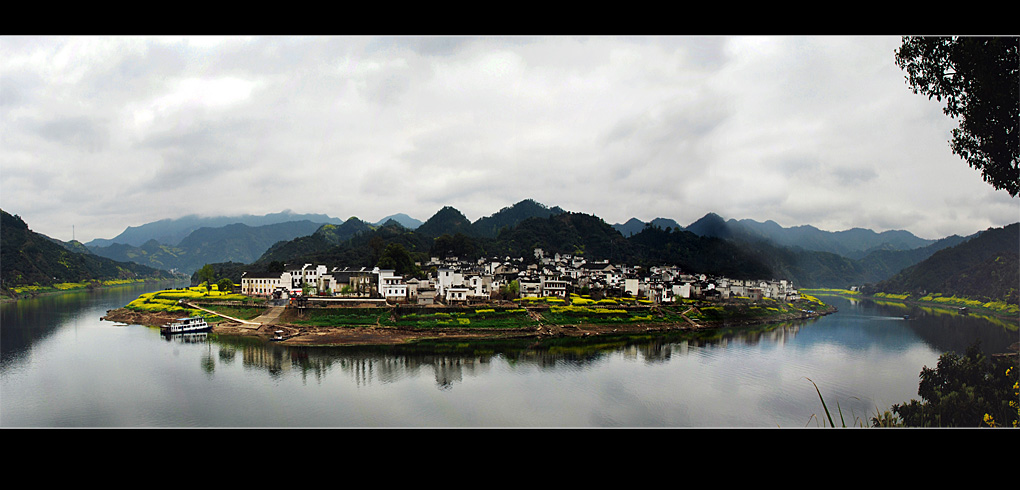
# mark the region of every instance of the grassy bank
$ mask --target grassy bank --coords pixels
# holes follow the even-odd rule
[[[533,298],[517,300],[518,306],[508,307],[484,306],[440,309],[422,308],[403,309],[384,307],[325,307],[289,308],[280,318],[279,323],[313,327],[357,326],[378,326],[423,329],[459,328],[498,329],[536,328],[540,325],[626,325],[744,323],[760,323],[786,320],[809,312],[824,311],[827,306],[815,297],[805,294],[801,300],[791,303],[765,298],[754,301],[747,298],[737,298],[724,303],[692,300],[683,300],[674,304],[656,305],[650,302],[628,298],[594,300],[585,296],[572,295],[568,298]],[[215,286],[210,290],[200,287],[165,290],[143,294],[123,308],[140,313],[169,313],[180,316],[201,316],[212,322],[221,321],[220,316],[188,307],[179,301],[184,300],[235,318],[253,319],[265,311],[264,300],[254,300],[247,296],[218,291]]]
[[[57,283],[49,285],[22,285],[9,288],[4,288],[0,297],[5,301],[15,301],[19,299],[49,294],[56,294],[67,292],[105,288],[154,282],[162,282],[166,279],[150,279],[129,279]]]
[[[434,311],[424,308],[401,314],[389,308],[354,308],[348,307],[310,308],[288,311],[280,320],[285,323],[308,326],[380,326],[431,329],[446,328],[509,329],[522,328],[534,328],[540,325],[636,325],[706,323],[756,323],[786,320],[794,316],[802,316],[807,312],[824,311],[828,306],[810,295],[794,304],[766,298],[755,301],[745,298],[739,298],[724,303],[684,300],[676,304],[657,305],[641,300],[625,299],[595,300],[575,295],[568,299],[558,298],[530,298],[518,300],[519,307],[477,307],[447,308],[442,311]]]
[[[123,308],[140,313],[170,313],[184,317],[189,316],[200,316],[211,322],[222,321],[221,317],[204,311],[187,307],[181,304],[181,300],[194,303],[201,303],[205,307],[227,315],[245,319],[249,319],[259,315],[265,308],[256,304],[252,304],[255,300],[247,296],[220,290],[214,284],[209,290],[205,286],[163,290],[143,294]]]
[[[929,293],[923,296],[919,296],[908,293],[897,294],[893,293],[877,293],[870,295],[865,295],[858,291],[851,291],[843,289],[805,289],[804,291],[822,295],[837,295],[855,299],[869,299],[877,301],[906,303],[935,308],[942,308],[957,311],[964,306],[969,310],[967,311],[992,315],[1000,317],[1017,319],[1020,314],[1020,305],[1006,303],[1001,301],[981,301],[976,299],[952,296],[944,296],[939,293]]]

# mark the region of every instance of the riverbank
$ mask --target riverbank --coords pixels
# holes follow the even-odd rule
[[[678,319],[667,321],[655,321],[657,307],[647,307],[646,321],[588,322],[564,323],[560,321],[544,321],[542,315],[543,309],[527,309],[530,321],[518,327],[489,328],[485,327],[431,326],[400,325],[393,322],[364,325],[311,325],[298,323],[299,313],[291,307],[274,322],[254,325],[222,321],[213,324],[211,333],[228,336],[255,337],[289,346],[319,347],[402,344],[426,340],[453,340],[561,337],[580,337],[660,331],[694,331],[713,328],[746,326],[817,318],[837,311],[831,306],[815,303],[815,310],[789,310],[781,313],[762,315],[732,314],[725,318],[706,319],[697,306],[686,307]],[[106,312],[103,320],[132,324],[158,326],[169,322],[178,316],[170,312],[142,312],[123,308]],[[704,304],[702,308],[726,309],[726,304]],[[381,314],[387,309],[379,308]],[[475,311],[473,307],[464,311]]]
[[[67,293],[111,288],[144,284],[152,284],[173,281],[166,279],[158,279],[150,278],[146,279],[112,280],[71,283],[59,283],[47,286],[39,286],[29,285],[3,289],[0,293],[0,302],[15,302],[19,300]],[[182,276],[182,280],[186,279]]]
[[[966,298],[944,297],[937,295],[931,295],[920,298],[914,298],[907,294],[892,294],[880,293],[873,295],[866,295],[859,292],[840,289],[804,289],[803,291],[818,295],[837,296],[857,300],[868,300],[880,302],[897,303],[914,306],[944,310],[948,312],[961,313],[961,308],[965,308],[966,314],[979,314],[1013,322],[1020,325],[1020,311],[1016,305],[1004,305],[999,302],[992,303],[996,308],[990,307],[990,304]]]

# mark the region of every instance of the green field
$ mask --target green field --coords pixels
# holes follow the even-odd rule
[[[232,316],[245,319],[249,319],[259,315],[265,309],[257,306],[239,306],[231,304],[215,305],[215,303],[252,302],[252,298],[239,294],[227,292],[220,292],[215,285],[209,290],[204,287],[196,287],[164,290],[143,294],[123,308],[144,313],[168,312],[183,316],[201,316],[211,322],[222,321],[221,317],[204,311],[186,307],[178,302],[182,300],[198,303],[203,303],[204,307]]]
[[[824,309],[824,303],[809,295],[802,295],[803,299],[793,304],[765,298],[755,302],[745,298],[723,303],[684,300],[678,304],[657,306],[643,300],[617,298],[596,300],[573,294],[569,299],[555,298],[521,299],[518,307],[474,307],[433,309],[427,308],[411,309],[409,314],[385,307],[356,307],[298,308],[290,309],[280,318],[281,323],[312,326],[379,326],[417,328],[469,328],[492,329],[534,328],[540,325],[688,323],[688,319],[698,322],[766,320],[773,317]],[[250,320],[265,312],[265,307],[242,295],[197,287],[167,290],[144,294],[127,305],[126,309],[142,312],[170,312],[183,316],[202,316],[213,322],[223,320],[216,315],[181,305],[178,300],[186,300],[231,317]]]

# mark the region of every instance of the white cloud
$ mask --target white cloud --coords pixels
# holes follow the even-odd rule
[[[601,216],[610,223],[667,216],[685,225],[712,211],[731,218],[772,219],[785,226],[811,224],[827,229],[902,227],[927,238],[968,233],[1017,220],[1017,201],[993,190],[947,147],[952,127],[937,103],[911,93],[892,59],[899,37],[396,37],[93,37],[10,37],[0,39],[0,196],[4,210],[22,215],[33,228],[65,240],[76,222],[79,238],[113,237],[127,226],[188,214],[262,214],[287,209],[375,219],[401,211],[423,220],[447,204],[475,220],[525,198]],[[195,193],[204,199],[180,200]]]

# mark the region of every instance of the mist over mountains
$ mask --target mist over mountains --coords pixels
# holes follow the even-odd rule
[[[532,257],[534,248],[542,248],[548,253],[567,253],[593,260],[606,260],[640,266],[675,264],[690,272],[717,274],[738,278],[779,278],[792,280],[798,287],[844,287],[882,282],[944,250],[959,246],[982,233],[966,237],[953,236],[935,240],[924,239],[902,230],[879,232],[858,228],[830,233],[808,225],[785,228],[772,221],[724,219],[712,212],[684,228],[669,217],[643,222],[635,218],[612,226],[594,215],[568,211],[527,199],[472,222],[452,206],[445,206],[423,222],[400,212],[372,224],[353,216],[344,221],[324,214],[300,215],[287,212],[261,216],[205,218],[189,217],[130,227],[112,240],[96,240],[86,245],[65,244],[65,248],[166,270],[190,273],[204,265],[228,263],[236,270],[264,267],[273,263],[325,263],[334,266],[369,267],[376,265],[390,244],[398,245],[423,264],[433,257],[456,257],[469,260],[485,257]]]
[[[175,219],[165,219],[145,224],[135,227],[130,226],[123,232],[111,239],[95,239],[85,244],[89,247],[98,247],[110,245],[115,243],[139,246],[151,240],[155,240],[163,245],[177,245],[190,234],[200,228],[216,228],[234,224],[242,224],[252,227],[256,227],[286,222],[307,220],[318,223],[343,223],[339,219],[330,217],[324,214],[296,214],[289,211],[284,211],[280,213],[273,213],[261,216],[247,215],[227,217],[202,217],[195,215],[190,215]]]

